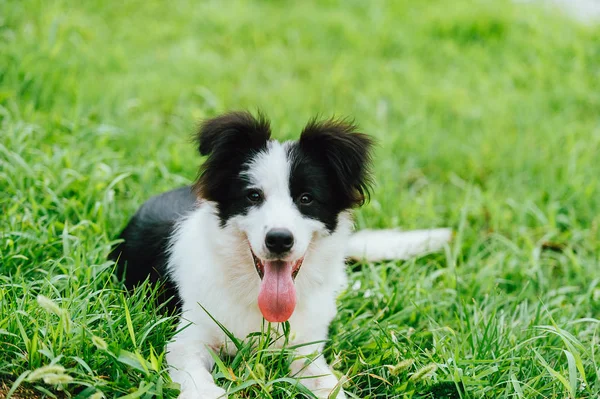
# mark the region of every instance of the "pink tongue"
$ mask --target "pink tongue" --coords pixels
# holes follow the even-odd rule
[[[270,322],[283,322],[288,320],[291,316],[295,308],[296,302],[296,295],[295,286],[292,277],[292,271],[293,263],[280,261],[263,261],[264,271],[264,275],[262,281],[258,298],[258,305],[265,319]]]

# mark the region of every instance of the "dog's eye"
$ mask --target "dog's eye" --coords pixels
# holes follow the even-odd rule
[[[247,192],[247,197],[249,201],[253,203],[257,203],[261,202],[262,198],[262,193],[258,190],[252,189]]]
[[[299,202],[303,205],[308,205],[312,203],[313,199],[313,198],[310,194],[306,193],[303,193],[299,198]]]

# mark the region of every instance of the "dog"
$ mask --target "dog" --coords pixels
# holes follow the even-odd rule
[[[276,324],[290,322],[290,345],[297,345],[297,358],[291,363],[291,374],[321,399],[335,392],[339,399],[347,397],[323,356],[307,358],[322,351],[330,323],[336,314],[336,296],[346,285],[345,263],[348,258],[369,260],[405,259],[442,248],[452,235],[448,229],[401,232],[390,230],[366,230],[353,233],[352,210],[366,202],[371,188],[371,154],[373,139],[359,132],[355,124],[342,120],[311,120],[304,128],[298,141],[279,142],[271,138],[270,124],[264,116],[241,112],[233,112],[204,121],[196,136],[199,154],[207,157],[194,184],[153,197],[141,206],[121,234],[122,241],[110,254],[130,289],[146,279],[164,284],[161,300],[169,300],[181,315],[179,331],[168,345],[166,358],[172,380],[180,384],[180,399],[203,399],[226,398],[226,391],[216,385],[211,375],[214,361],[209,350],[235,353],[235,348],[213,318],[239,339],[259,330],[264,320]]]

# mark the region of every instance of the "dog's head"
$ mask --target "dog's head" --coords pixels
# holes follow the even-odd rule
[[[215,204],[222,228],[234,228],[247,241],[248,252],[262,281],[258,301],[263,316],[269,321],[280,322],[289,319],[295,307],[296,297],[294,282],[311,243],[336,231],[340,214],[363,203],[369,192],[370,178],[369,170],[372,141],[368,136],[357,132],[353,124],[338,120],[310,121],[304,129],[298,141],[281,143],[272,139],[269,123],[261,114],[255,119],[251,114],[241,112],[228,114],[203,122],[197,137],[199,152],[207,157],[194,188],[200,197]]]

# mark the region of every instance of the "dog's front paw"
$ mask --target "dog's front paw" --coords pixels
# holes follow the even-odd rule
[[[208,385],[198,388],[190,390],[183,390],[178,397],[178,399],[227,399],[227,392],[223,389],[215,385]]]
[[[311,391],[317,398],[322,399],[345,399],[347,398],[343,390],[341,388],[335,397],[333,395],[332,396],[333,390],[329,389],[312,389]]]
[[[345,399],[347,398],[343,390],[340,385],[342,383],[337,381],[333,375],[329,375],[331,376],[303,379],[301,382],[304,386],[310,390],[317,398],[322,399]],[[333,395],[336,391],[338,395]]]

